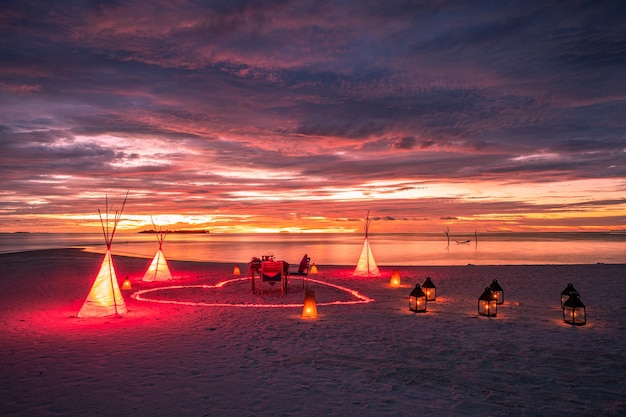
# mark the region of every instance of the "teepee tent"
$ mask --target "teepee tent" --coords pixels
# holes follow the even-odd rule
[[[155,233],[159,246],[157,251],[148,269],[144,275],[142,281],[152,282],[153,281],[164,281],[171,280],[172,276],[166,259],[162,251],[162,247],[166,234],[160,227],[157,231],[157,228],[152,220]]]
[[[380,276],[379,270],[374,258],[369,242],[368,236],[370,220],[369,217],[369,211],[368,211],[365,228],[365,239],[358,263],[354,271],[353,275],[358,276]]]
[[[110,228],[108,214],[109,210],[107,197],[105,220],[103,220],[102,213],[98,210],[99,215],[107,249],[98,274],[84,303],[76,317],[93,317],[120,316],[128,311],[125,302],[121,293],[111,255],[111,247],[114,235],[122,213],[128,194],[128,192],[119,212],[115,212],[112,229]]]

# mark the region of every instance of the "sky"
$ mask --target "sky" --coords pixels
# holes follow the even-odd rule
[[[626,5],[621,1],[523,1],[389,0],[299,1],[181,0],[70,1],[4,0],[0,10],[0,232],[99,232],[99,213],[119,211],[128,192],[119,229],[129,231],[152,229],[152,221],[166,229],[206,229],[216,232],[362,232],[368,210],[371,218],[370,232],[601,231],[626,229]]]

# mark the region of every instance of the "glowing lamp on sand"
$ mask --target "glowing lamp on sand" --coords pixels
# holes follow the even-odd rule
[[[132,285],[130,280],[128,276],[124,279],[122,286],[122,290],[132,290]]]
[[[577,293],[577,291],[574,287],[572,283],[569,283],[565,289],[561,292],[561,305],[562,309],[564,307],[564,303],[569,299],[571,294],[573,293]]]
[[[578,292],[572,292],[569,296],[568,300],[564,302],[563,307],[563,318],[566,323],[573,325],[586,325],[586,313],[585,306],[580,299]]]
[[[415,288],[411,292],[409,296],[409,310],[416,312],[426,312],[427,302],[426,294],[423,291],[419,284],[416,284]]]
[[[492,292],[493,295],[496,300],[496,303],[499,305],[503,304],[504,300],[503,295],[503,290],[501,286],[498,283],[496,279],[494,279],[489,288]]]
[[[497,313],[497,300],[494,296],[493,293],[489,287],[486,287],[484,291],[478,300],[478,314],[488,316],[495,317]]]
[[[304,303],[302,313],[302,318],[318,318],[317,312],[315,296],[315,292],[311,290],[305,290]]]
[[[313,263],[310,268],[310,269],[309,273],[312,274],[318,274],[318,270],[316,265],[317,264]]]
[[[430,277],[427,277],[425,281],[422,286],[423,290],[424,291],[426,295],[427,301],[436,301],[436,288]]]
[[[398,269],[394,269],[391,276],[389,284],[392,287],[400,287],[401,283],[401,278]]]
[[[233,270],[233,275],[238,276],[242,273],[241,272],[240,269],[238,265],[235,265],[234,269]]]

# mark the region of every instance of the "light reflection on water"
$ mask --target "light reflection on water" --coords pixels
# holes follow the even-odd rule
[[[626,263],[626,234],[590,233],[493,233],[478,235],[478,243],[473,235],[452,236],[449,246],[444,234],[371,234],[369,239],[373,254],[379,265],[477,265]],[[167,259],[198,261],[247,263],[251,257],[271,254],[290,263],[297,263],[306,252],[315,263],[322,265],[356,265],[364,240],[363,234],[171,234],[166,237],[163,249]],[[95,234],[34,234],[0,234],[0,253],[30,250],[71,247],[86,247],[99,252],[105,252],[102,235]],[[119,234],[114,238],[113,254],[152,258],[158,246],[155,236],[151,234]],[[466,244],[459,244],[455,241],[472,240]]]

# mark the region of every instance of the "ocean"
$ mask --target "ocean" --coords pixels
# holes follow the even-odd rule
[[[449,244],[445,234],[423,233],[401,234],[370,233],[369,238],[370,246],[376,262],[381,266],[504,265],[579,264],[626,264],[626,233],[493,233],[451,235]],[[365,238],[363,234],[172,234],[167,235],[163,245],[163,250],[167,259],[206,262],[246,263],[253,257],[273,255],[278,259],[297,264],[305,253],[311,257],[311,261],[319,265],[351,265],[357,263]],[[106,248],[101,234],[17,233],[0,233],[0,253],[5,253],[58,248],[84,248],[103,254]],[[117,233],[112,248],[113,254],[149,258],[153,257],[158,247],[156,235],[143,233]]]

